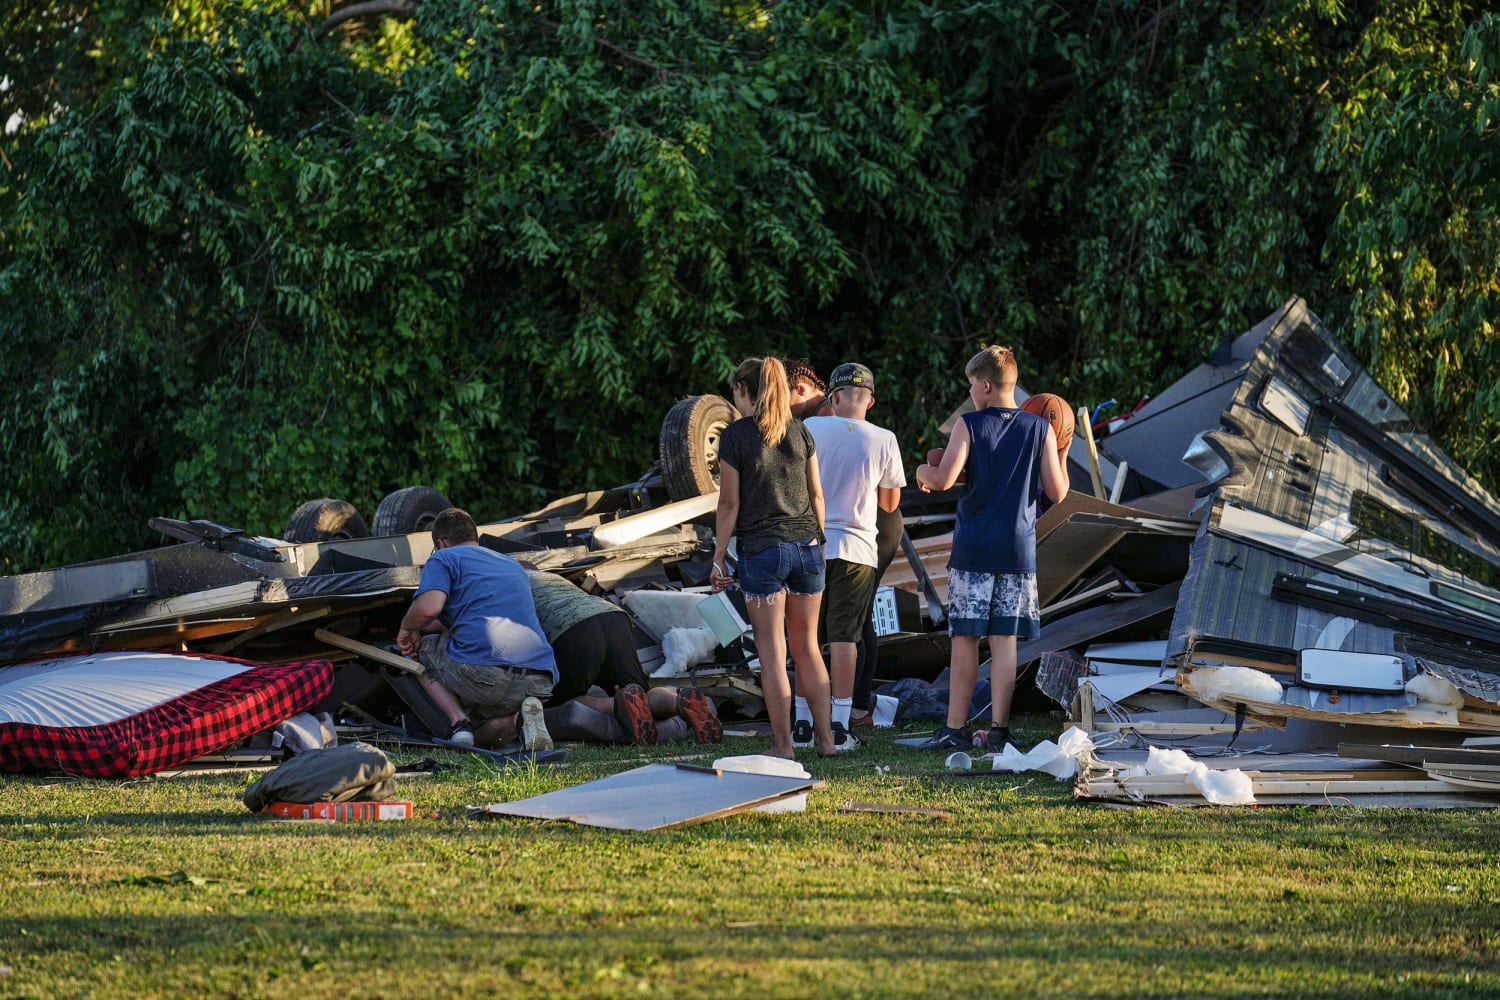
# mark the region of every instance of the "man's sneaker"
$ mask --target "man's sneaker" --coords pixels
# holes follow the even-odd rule
[[[1014,740],[1008,728],[992,725],[988,731],[986,745],[991,751],[1003,752],[1007,745],[1014,745]]]
[[[860,748],[863,742],[841,723],[835,722],[832,727],[835,753],[843,753],[852,751]]]
[[[534,697],[527,697],[523,701],[519,714],[519,731],[522,747],[527,751],[549,750],[553,748],[554,744],[545,722],[542,702]]]
[[[651,745],[657,743],[657,733],[654,719],[646,693],[639,685],[631,684],[620,688],[614,696],[614,716],[624,730],[629,743],[639,745]]]
[[[474,746],[475,742],[473,725],[468,718],[463,718],[452,724],[447,741],[465,746]]]
[[[814,740],[814,732],[811,720],[802,719],[794,722],[792,733],[793,746],[797,748],[809,748],[813,746]]]
[[[723,737],[723,727],[707,697],[697,688],[679,688],[677,694],[677,714],[688,722],[692,728],[697,744],[720,743]]]
[[[873,716],[873,712],[866,712],[861,714],[852,712],[849,724],[849,729],[866,728],[874,728]]]
[[[965,729],[943,726],[936,735],[918,746],[918,749],[935,751],[942,750],[966,750],[972,747],[971,739]]]

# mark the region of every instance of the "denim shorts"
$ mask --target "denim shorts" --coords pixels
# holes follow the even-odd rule
[[[782,542],[752,555],[741,555],[738,564],[737,573],[742,591],[747,598],[765,598],[774,596],[785,590],[798,595],[820,594],[824,589],[825,563],[822,545],[817,539],[797,542]]]

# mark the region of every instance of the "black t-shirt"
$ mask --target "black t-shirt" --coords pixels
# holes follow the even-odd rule
[[[739,477],[739,512],[735,528],[740,554],[754,554],[780,543],[822,539],[807,482],[806,463],[815,452],[813,437],[802,422],[794,418],[790,420],[783,440],[775,447],[768,447],[752,417],[744,417],[730,424],[720,437],[719,460],[735,469]]]

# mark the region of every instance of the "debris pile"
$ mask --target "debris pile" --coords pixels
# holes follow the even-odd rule
[[[1295,754],[1244,766],[1233,801],[1304,801],[1309,796],[1467,802],[1500,786],[1485,768],[1497,766],[1458,744],[1500,730],[1500,505],[1425,435],[1298,298],[1226,344],[1205,364],[1123,417],[1095,424],[1081,409],[1068,461],[1074,491],[1037,519],[1037,559],[1043,638],[1019,645],[1018,661],[1099,751],[1077,779],[1079,796],[1123,801],[1206,799],[1226,764],[1250,752]],[[366,730],[423,735],[423,711],[378,647],[392,637],[432,547],[427,525],[448,500],[428,487],[409,487],[387,497],[372,522],[386,533],[370,538],[353,506],[334,499],[311,500],[296,511],[282,539],[255,536],[206,521],[153,520],[177,545],[0,581],[0,664],[116,650],[163,650],[276,664],[326,661],[338,667],[324,711],[358,706]],[[661,461],[636,483],[564,498],[528,515],[480,525],[480,542],[606,597],[629,612],[642,665],[655,683],[690,683],[750,716],[760,707],[755,664],[740,606],[708,593],[718,433],[736,414],[716,396],[678,402],[663,425]],[[883,678],[936,674],[947,661],[944,602],[954,495],[928,495],[903,493],[904,553],[884,576],[877,606]],[[1204,770],[1147,762],[1151,746],[1191,751]],[[1424,744],[1405,758],[1386,744],[1412,742]]]

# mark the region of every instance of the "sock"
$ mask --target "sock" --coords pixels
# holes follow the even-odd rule
[[[832,722],[836,725],[841,725],[847,729],[849,724],[852,706],[852,697],[842,698],[834,697],[832,701]]]
[[[794,721],[803,721],[812,722],[812,718],[807,700],[803,697],[797,695],[794,699]]]

